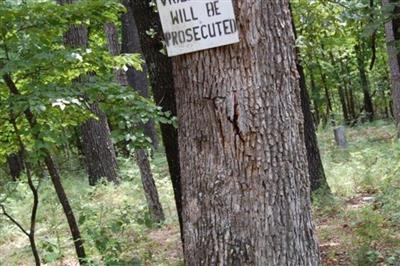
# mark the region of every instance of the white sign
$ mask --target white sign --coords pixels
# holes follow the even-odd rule
[[[158,9],[162,25],[168,54],[169,57],[173,56],[235,43],[239,42],[239,36],[233,8],[232,0],[157,0]]]

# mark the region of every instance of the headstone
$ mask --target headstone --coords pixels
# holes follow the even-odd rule
[[[345,128],[342,126],[340,126],[334,129],[334,133],[335,141],[338,147],[343,149],[347,148],[347,143],[345,135]]]
[[[174,56],[226,45],[239,42],[239,36],[233,7],[232,0],[216,0],[212,1],[206,0],[157,0],[157,4],[163,30],[165,39],[168,56]]]

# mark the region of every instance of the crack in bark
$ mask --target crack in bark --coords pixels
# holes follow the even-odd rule
[[[234,111],[233,116],[232,118],[228,116],[228,120],[233,126],[234,130],[236,134],[242,142],[245,142],[244,136],[243,136],[240,128],[239,119],[240,112],[239,109],[239,105],[237,99],[236,92],[234,92],[233,95],[233,103]]]

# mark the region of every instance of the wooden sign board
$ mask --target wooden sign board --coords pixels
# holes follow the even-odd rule
[[[226,45],[239,42],[239,37],[232,1],[231,0],[157,0],[157,4],[165,39],[168,56],[174,56]]]

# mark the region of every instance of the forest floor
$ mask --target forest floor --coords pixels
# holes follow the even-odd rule
[[[376,123],[346,129],[349,147],[342,151],[334,145],[332,128],[319,131],[319,139],[326,175],[333,194],[329,197],[318,193],[313,195],[313,205],[314,219],[324,265],[356,265],[360,266],[377,265],[400,265],[400,142],[395,139],[395,130],[391,123],[378,120]],[[160,196],[167,218],[163,226],[154,225],[149,217],[140,182],[139,172],[132,160],[120,159],[121,171],[124,180],[119,187],[104,184],[93,187],[87,186],[82,169],[77,169],[75,162],[64,165],[60,159],[60,164],[63,169],[63,181],[78,219],[85,243],[87,253],[90,257],[92,265],[130,265],[183,265],[178,223],[165,158],[159,152],[151,161]],[[41,257],[45,265],[77,265],[61,209],[57,202],[51,184],[48,180],[44,180],[40,188],[41,202],[38,216],[37,239]],[[0,215],[0,265],[33,265],[28,239]],[[31,197],[26,184],[22,182],[18,184],[7,184],[0,193],[11,193],[6,202],[7,210],[24,225],[28,225]]]
[[[314,221],[316,225],[321,257],[323,265],[348,265],[352,260],[353,253],[352,248],[352,243],[356,237],[356,234],[351,224],[352,220],[333,214],[335,215],[330,215],[319,217]],[[374,197],[373,195],[364,195],[360,194],[344,202],[343,213],[357,212],[369,205]]]

